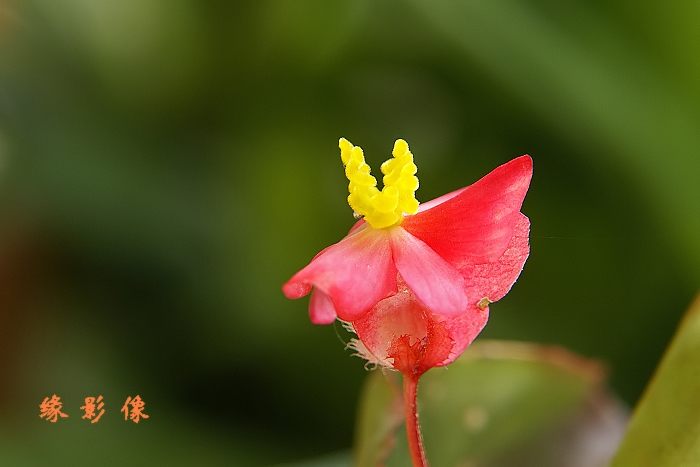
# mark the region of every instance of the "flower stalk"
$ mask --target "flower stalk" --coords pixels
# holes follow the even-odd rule
[[[417,389],[419,377],[417,376],[404,374],[403,379],[404,413],[405,412],[406,431],[410,455],[413,463],[413,467],[428,467],[418,418],[417,401]]]

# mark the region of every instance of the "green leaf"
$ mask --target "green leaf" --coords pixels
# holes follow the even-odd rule
[[[635,411],[624,439],[612,465],[616,467],[633,466],[637,467],[692,466],[700,465],[700,295],[689,310],[645,393]]]
[[[419,412],[428,459],[435,466],[477,465],[482,466],[557,466],[566,465],[587,466],[602,465],[609,460],[624,430],[626,416],[619,403],[603,389],[604,372],[599,364],[576,356],[560,348],[494,341],[482,341],[468,350],[461,358],[446,369],[433,369],[422,378],[419,388]],[[369,376],[361,399],[355,449],[356,466],[386,465],[390,467],[410,465],[401,415],[400,377],[395,373],[377,371]]]

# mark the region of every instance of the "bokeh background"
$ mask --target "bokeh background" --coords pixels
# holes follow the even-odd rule
[[[555,343],[607,363],[613,389],[630,405],[635,404],[700,281],[700,2],[459,0],[230,1],[170,0],[2,0],[0,8],[0,465],[27,465],[276,465],[344,453],[351,449],[356,403],[366,370],[342,348],[347,336],[339,327],[316,327],[307,322],[307,300],[286,301],[279,286],[323,247],[338,240],[353,222],[337,148],[340,135],[363,147],[373,168],[386,158],[398,136],[409,141],[419,167],[419,199],[426,200],[473,182],[496,166],[526,152],[534,156],[535,176],[523,209],[532,221],[532,253],[519,282],[505,299],[494,306],[484,337]],[[54,425],[38,419],[38,403],[53,392],[61,396],[70,417]],[[124,422],[119,411],[127,395],[141,394],[151,419],[138,425]],[[78,420],[84,396],[104,394],[108,412],[96,426]]]

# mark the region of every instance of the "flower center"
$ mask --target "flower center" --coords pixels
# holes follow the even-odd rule
[[[339,142],[341,157],[349,183],[349,190],[348,203],[356,215],[363,218],[374,228],[379,229],[386,228],[400,224],[405,214],[415,214],[418,209],[419,203],[415,197],[415,192],[419,186],[419,182],[416,176],[417,168],[413,161],[413,156],[404,140],[398,138],[394,145],[391,158],[384,162],[381,166],[384,186],[381,191],[377,188],[377,179],[371,175],[371,169],[365,161],[363,151],[359,146],[352,145],[348,140],[341,138]]]

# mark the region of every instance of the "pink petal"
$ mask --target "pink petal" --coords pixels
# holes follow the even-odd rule
[[[465,279],[468,293],[470,299],[478,301],[485,297],[490,302],[498,301],[509,291],[521,272],[530,250],[528,238],[530,226],[529,218],[519,213],[510,241],[501,257],[494,262],[478,264],[467,263],[459,269]]]
[[[336,311],[332,301],[328,295],[316,288],[312,293],[309,306],[309,313],[311,322],[314,324],[324,325],[333,323],[337,317]]]
[[[314,258],[311,263],[296,274],[283,286],[283,293],[290,299],[299,298],[309,293],[313,285],[329,296],[339,318],[348,321],[359,318],[380,300],[396,291],[396,269],[393,265],[388,231],[366,228],[357,230],[336,244],[329,247]]]
[[[359,219],[351,228],[348,233],[348,235],[353,233],[366,224],[366,221],[363,219]]]
[[[460,273],[426,244],[403,229],[399,227],[391,230],[391,243],[394,260],[398,271],[408,287],[422,304],[432,312],[442,315],[453,315],[464,311],[468,304],[464,280]]]
[[[456,267],[460,267],[466,263],[485,263],[498,259],[507,246],[520,215],[519,211],[528,188],[532,173],[532,159],[526,155],[515,159],[497,168],[477,182],[462,190],[446,195],[447,200],[438,204],[426,203],[429,208],[413,216],[407,216],[402,223],[403,228],[426,243],[440,256]]]

